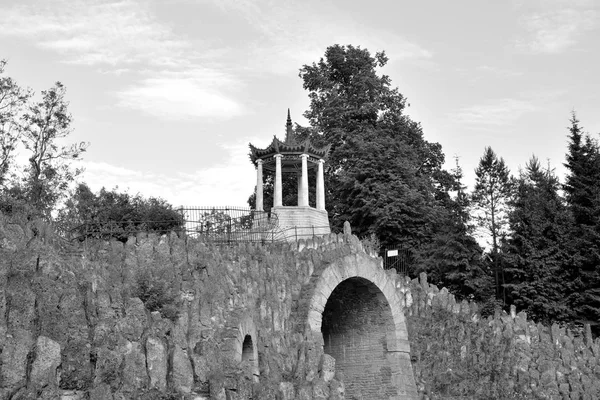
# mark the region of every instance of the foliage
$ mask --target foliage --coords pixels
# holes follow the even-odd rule
[[[252,215],[245,216],[238,218],[233,217],[225,211],[214,208],[209,212],[205,212],[198,218],[196,232],[202,235],[218,236],[231,234],[233,232],[250,229],[252,226]]]
[[[6,60],[0,60],[0,187],[2,187],[12,164],[15,150],[20,137],[18,119],[21,112],[30,96],[30,92],[21,88],[12,78],[4,76],[3,75],[6,64]]]
[[[148,269],[138,273],[136,277],[136,284],[133,290],[133,295],[141,300],[150,312],[159,311],[162,317],[169,319],[175,322],[179,316],[179,311],[177,305],[177,296],[174,294],[170,284],[161,273],[155,277]]]
[[[565,301],[564,266],[568,256],[569,231],[572,221],[562,198],[559,193],[560,185],[555,173],[549,166],[544,169],[535,155],[529,161],[516,181],[514,198],[510,202],[511,209],[508,216],[511,233],[504,246],[504,262],[506,266],[506,286],[510,303],[516,305],[518,309],[526,311],[532,319],[547,323],[568,318],[570,310]]]
[[[22,180],[16,187],[26,202],[48,216],[67,191],[68,186],[82,170],[72,169],[69,162],[78,159],[82,153],[86,151],[87,144],[82,142],[68,146],[59,146],[60,141],[69,135],[72,118],[67,109],[69,103],[65,101],[66,88],[59,81],[50,89],[42,92],[42,97],[41,101],[29,104],[21,119],[20,131],[23,144],[30,153],[29,162]]]
[[[571,256],[565,266],[568,293],[567,303],[575,312],[575,317],[579,323],[591,322],[596,335],[600,333],[600,300],[600,252],[600,147],[597,141],[588,135],[584,135],[574,112],[571,121],[568,152],[565,165],[568,171],[564,188],[568,208],[574,221],[570,234],[569,244]]]
[[[475,171],[476,177],[476,181],[474,190],[472,194],[472,203],[476,211],[475,216],[478,226],[482,228],[489,237],[491,237],[492,254],[497,254],[499,250],[500,239],[507,234],[507,202],[509,201],[511,192],[511,184],[510,173],[503,159],[498,157],[491,147],[486,147],[484,152]]]
[[[152,232],[163,234],[179,230],[183,227],[183,219],[180,213],[163,199],[151,197],[145,198],[138,194],[134,196],[123,192],[118,192],[116,188],[110,191],[103,188],[95,195],[87,185],[82,183],[78,185],[73,194],[66,202],[65,208],[61,210],[59,217],[63,224],[64,229],[81,238],[88,238],[93,237],[106,239],[111,237],[124,242],[131,235],[141,231]]]
[[[475,186],[472,195],[473,214],[477,224],[483,231],[486,236],[491,238],[491,249],[490,256],[495,280],[496,294],[497,298],[504,298],[502,287],[504,280],[504,275],[500,258],[500,247],[501,239],[507,235],[508,222],[507,218],[508,206],[512,189],[511,177],[503,159],[497,156],[491,147],[486,147],[475,171],[476,177]]]
[[[295,129],[309,137],[317,145],[332,144],[331,153],[325,164],[326,205],[333,228],[340,230],[346,220],[350,222],[354,231],[360,236],[376,235],[384,248],[398,244],[415,249],[431,249],[430,245],[440,232],[439,228],[455,218],[447,206],[454,201],[448,193],[455,185],[454,177],[442,168],[444,157],[440,144],[425,141],[420,124],[405,116],[406,101],[397,88],[392,88],[390,77],[378,74],[377,69],[386,65],[388,59],[383,51],[372,56],[368,50],[359,47],[334,45],[327,48],[325,55],[319,62],[303,66],[300,72],[304,88],[309,91],[310,106],[304,115],[310,122],[311,128]]]
[[[455,199],[445,198],[444,209],[449,213],[450,217],[437,221],[436,234],[432,241],[425,246],[422,246],[417,254],[417,262],[413,269],[415,275],[421,272],[426,272],[430,280],[440,287],[445,287],[460,298],[470,298],[480,301],[486,298],[493,289],[493,285],[485,269],[486,264],[481,258],[482,250],[472,235],[473,228],[469,211],[470,199],[466,192],[466,188],[462,183],[463,172],[456,159],[457,166],[452,172],[455,185],[452,189],[456,192]]]
[[[361,244],[362,242],[363,247],[368,254],[373,254],[377,255],[380,253],[381,249],[381,244],[378,238],[375,234],[371,234],[361,239]]]

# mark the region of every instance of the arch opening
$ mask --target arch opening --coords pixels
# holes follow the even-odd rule
[[[246,334],[243,339],[241,355],[241,362],[247,366],[254,382],[259,382],[259,371],[257,349],[255,344],[253,343],[252,336],[248,334]]]
[[[252,338],[250,335],[246,335],[243,342],[242,347],[242,362],[250,362],[254,361],[254,352]]]
[[[329,296],[322,314],[321,332],[324,340],[324,352],[336,358],[336,372],[341,372],[346,389],[346,397],[360,399],[381,399],[393,397],[399,393],[395,377],[397,369],[394,360],[389,354],[388,339],[395,339],[395,330],[391,307],[380,289],[369,280],[357,276],[345,280],[338,284]]]

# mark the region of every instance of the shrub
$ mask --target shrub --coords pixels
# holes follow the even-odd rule
[[[162,317],[175,321],[179,317],[179,313],[177,301],[177,297],[166,280],[153,276],[147,269],[137,275],[136,282],[133,292],[134,296],[139,297],[150,312],[159,311]]]

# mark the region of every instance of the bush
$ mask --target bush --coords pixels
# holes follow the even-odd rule
[[[132,196],[127,193],[119,193],[116,188],[110,191],[103,188],[97,194],[93,193],[87,185],[81,183],[75,191],[60,214],[61,225],[74,236],[81,239],[92,238],[108,239],[113,238],[123,242],[127,241],[130,236],[140,232],[152,232],[160,234],[166,234],[172,231],[178,231],[183,229],[184,223],[182,215],[163,199],[150,197],[146,198],[139,195]]]
[[[133,295],[141,299],[147,309],[152,312],[159,311],[162,317],[169,319],[174,322],[178,319],[179,313],[177,301],[177,297],[166,280],[155,277],[147,270],[137,274],[135,287],[133,291]]]

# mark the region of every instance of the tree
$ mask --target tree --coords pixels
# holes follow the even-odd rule
[[[502,158],[498,158],[490,146],[486,148],[475,171],[476,181],[472,197],[475,220],[485,235],[491,238],[491,249],[490,254],[493,265],[496,285],[496,295],[500,299],[500,283],[499,270],[501,266],[499,255],[500,241],[507,233],[507,203],[511,194],[511,180],[509,171]]]
[[[565,165],[568,171],[564,188],[568,206],[573,218],[574,222],[570,237],[571,257],[566,266],[568,272],[567,281],[569,294],[567,301],[574,311],[578,322],[592,322],[596,334],[600,333],[600,327],[597,322],[600,318],[600,148],[597,141],[584,133],[574,112],[571,121],[568,152]]]
[[[19,139],[18,120],[19,115],[30,95],[30,92],[19,87],[15,81],[11,78],[3,75],[6,64],[6,60],[0,60],[0,187],[3,188],[12,162],[15,149]]]
[[[151,197],[147,198],[140,195],[132,196],[127,193],[119,192],[117,188],[110,190],[103,188],[95,195],[85,183],[80,183],[72,194],[65,202],[65,207],[59,212],[59,219],[64,230],[81,239],[90,238],[113,238],[125,242],[129,236],[138,232],[152,232],[163,234],[182,229],[184,222],[180,213],[163,199]]]
[[[326,203],[333,227],[339,229],[347,219],[359,236],[377,235],[384,247],[401,242],[416,248],[430,241],[435,234],[434,224],[446,211],[441,205],[441,198],[446,196],[451,176],[441,168],[445,158],[439,144],[427,142],[423,137],[421,126],[402,113],[407,103],[396,87],[392,89],[390,77],[377,73],[377,68],[384,66],[388,60],[384,52],[377,53],[374,57],[366,50],[359,47],[334,45],[327,48],[325,55],[318,63],[303,66],[300,71],[304,88],[309,91],[310,107],[304,114],[312,126],[311,140],[319,144],[332,144],[330,155],[325,165]]]
[[[511,234],[505,243],[503,260],[506,274],[506,286],[510,303],[527,312],[530,317],[538,322],[550,323],[557,321],[569,321],[572,317],[570,307],[565,303],[566,293],[564,282],[565,275],[564,265],[568,258],[568,249],[569,233],[572,221],[563,199],[559,194],[560,184],[553,170],[549,166],[544,169],[534,155],[528,162],[516,181],[514,197],[510,202],[511,208],[508,215]]]
[[[59,146],[59,142],[70,134],[70,127],[72,118],[67,109],[69,103],[65,101],[66,88],[58,81],[51,89],[42,92],[42,100],[30,105],[22,118],[22,139],[26,149],[31,152],[24,182],[25,195],[29,203],[45,214],[49,214],[57,203],[67,192],[68,185],[81,171],[70,167],[69,161],[76,160],[87,148],[87,144],[83,142],[67,146]]]
[[[493,285],[483,268],[484,265],[481,260],[481,248],[472,235],[473,228],[469,211],[470,200],[465,187],[462,183],[463,173],[456,158],[456,167],[452,172],[454,186],[451,190],[456,193],[453,199],[447,198],[443,205],[445,210],[449,211],[449,216],[436,222],[436,234],[431,242],[421,248],[417,256],[416,273],[423,271],[427,272],[429,281],[445,287],[460,298],[473,298],[477,300],[483,300],[487,298]]]

